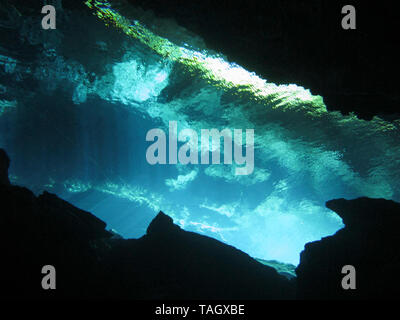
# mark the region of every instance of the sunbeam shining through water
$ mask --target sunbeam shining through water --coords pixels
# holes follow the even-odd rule
[[[5,148],[13,160],[10,171],[13,182],[30,187],[37,192],[48,189],[79,207],[94,213],[124,237],[138,237],[144,234],[147,226],[160,209],[171,216],[183,229],[202,233],[230,244],[257,258],[299,264],[299,254],[306,243],[334,233],[343,226],[341,219],[325,207],[325,200],[365,196],[399,200],[400,163],[399,126],[376,117],[370,121],[361,120],[351,114],[347,116],[327,111],[322,97],[313,95],[310,91],[294,84],[282,85],[271,83],[227,60],[224,56],[207,50],[200,40],[173,23],[163,24],[164,30],[159,29],[143,11],[122,4],[103,1],[86,1],[92,15],[82,16],[59,12],[64,25],[47,34],[28,19],[14,21],[25,46],[35,53],[27,57],[19,57],[3,44],[0,53],[1,78],[0,123],[0,146]],[[189,128],[199,133],[204,129],[254,129],[254,171],[248,175],[235,175],[236,164],[179,164],[151,165],[146,160],[146,151],[150,144],[145,138],[148,131],[157,127],[168,133],[170,120],[177,122],[178,131]],[[85,28],[85,39],[75,40],[78,28]],[[225,156],[221,147],[221,160]]]

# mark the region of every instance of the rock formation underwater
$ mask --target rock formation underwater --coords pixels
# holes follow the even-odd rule
[[[114,233],[106,230],[106,224],[91,214],[75,207],[55,195],[45,192],[37,197],[28,189],[12,185],[1,176],[0,197],[2,212],[0,217],[3,228],[1,246],[2,260],[8,262],[1,264],[1,274],[8,274],[2,283],[1,298],[61,299],[66,298],[116,299],[234,300],[351,299],[398,299],[400,256],[398,248],[399,235],[397,229],[400,217],[400,204],[388,200],[361,198],[353,200],[330,200],[326,205],[341,216],[346,226],[334,235],[306,245],[294,278],[279,273],[273,268],[257,261],[242,251],[212,238],[183,230],[161,211],[148,226],[146,234],[138,239],[125,239]],[[57,290],[43,290],[39,284],[43,275],[40,271],[44,262],[51,262],[57,269]],[[341,287],[342,267],[351,263],[357,270],[357,290],[345,290]],[[6,153],[0,150],[1,164],[7,163]],[[7,172],[7,167],[3,165],[1,172]]]
[[[8,176],[6,156],[2,156],[2,197],[11,208],[2,217],[4,225],[22,235],[5,251],[13,260],[26,255],[34,269],[23,281],[37,281],[36,270],[40,259],[48,258],[60,263],[65,260],[65,288],[58,295],[72,296],[75,275],[85,283],[81,296],[148,298],[198,298],[213,291],[211,298],[358,298],[397,295],[387,277],[377,279],[355,293],[340,291],[340,264],[352,264],[361,269],[359,281],[372,277],[372,268],[380,261],[383,275],[393,274],[398,265],[394,226],[398,207],[393,201],[400,201],[400,122],[385,106],[398,104],[396,89],[377,80],[374,94],[384,113],[361,111],[366,99],[349,95],[346,90],[369,90],[350,73],[340,61],[328,65],[333,79],[320,72],[329,59],[310,59],[314,38],[304,42],[286,31],[296,29],[285,17],[280,23],[289,25],[277,37],[265,36],[264,53],[270,55],[263,66],[244,48],[225,52],[229,45],[220,39],[217,31],[205,40],[173,18],[158,16],[149,1],[54,1],[57,12],[57,29],[44,31],[40,26],[40,4],[27,4],[20,0],[0,6],[0,147],[5,149],[12,160]],[[223,164],[151,165],[146,160],[146,133],[155,128],[168,132],[169,121],[176,121],[180,130],[229,129],[254,129],[254,171],[248,175],[235,175],[236,165]],[[203,35],[207,28],[196,20],[195,3],[185,12],[193,18],[178,20],[183,23],[193,20],[193,28]],[[244,31],[231,31],[233,35],[255,49],[259,34],[250,31],[246,42],[242,37]],[[367,80],[381,75],[381,65],[369,64],[369,79],[364,71],[357,76]],[[299,60],[299,76],[288,76],[290,64],[284,64],[296,54]],[[306,13],[300,4],[281,3],[282,10],[289,15],[296,10]],[[238,283],[230,282],[244,269],[253,270]],[[199,145],[200,154],[208,153],[212,148]],[[197,283],[187,279],[193,276],[186,267],[198,275]],[[340,32],[332,29],[329,40],[335,39]],[[279,20],[279,15],[272,11],[266,16]],[[260,21],[260,26],[274,28],[271,23]],[[87,268],[81,275],[69,271]],[[167,269],[159,270],[159,259]],[[323,43],[324,52],[328,56],[328,45]],[[360,64],[353,72],[364,70]],[[312,1],[317,11],[323,9]],[[275,55],[283,51],[281,60]],[[373,293],[373,285],[381,288]],[[382,211],[382,220],[375,215]],[[193,251],[189,258],[183,253]],[[28,296],[37,292],[27,290]],[[267,266],[274,266],[280,274]]]

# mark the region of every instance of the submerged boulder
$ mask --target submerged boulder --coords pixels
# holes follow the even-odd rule
[[[340,199],[328,201],[326,206],[337,213],[343,220],[345,227],[332,236],[324,238],[319,241],[308,243],[301,255],[300,263],[296,270],[298,278],[298,297],[302,299],[345,299],[400,298],[399,288],[400,284],[400,252],[399,248],[400,238],[399,228],[400,224],[400,204],[389,200],[379,199],[360,198],[353,200]],[[342,285],[343,278],[347,276],[348,272],[342,272],[343,266],[353,266],[355,270],[355,289],[344,289]]]

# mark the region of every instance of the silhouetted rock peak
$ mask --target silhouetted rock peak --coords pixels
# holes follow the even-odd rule
[[[154,218],[150,224],[147,229],[147,235],[152,234],[161,233],[163,234],[171,232],[175,232],[180,230],[180,227],[178,226],[173,223],[173,219],[169,216],[160,211],[156,217]]]
[[[8,169],[10,164],[10,160],[7,154],[4,149],[0,149],[0,184],[10,184],[8,176]]]

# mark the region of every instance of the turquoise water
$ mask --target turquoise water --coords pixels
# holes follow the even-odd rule
[[[300,253],[306,243],[334,233],[343,226],[341,219],[324,206],[325,201],[335,198],[376,197],[399,200],[400,152],[398,123],[389,123],[377,118],[369,122],[334,112],[327,112],[322,97],[312,95],[310,91],[294,84],[273,84],[225,59],[222,54],[209,51],[198,37],[187,32],[170,21],[151,24],[148,15],[132,9],[136,19],[128,20],[128,25],[135,29],[143,19],[142,32],[150,42],[120,31],[118,26],[105,27],[103,21],[95,16],[80,17],[63,11],[64,23],[53,33],[40,30],[32,20],[19,21],[15,27],[23,45],[19,52],[3,43],[0,59],[0,146],[6,149],[13,161],[10,171],[12,182],[30,187],[38,193],[44,190],[55,192],[79,207],[92,212],[125,237],[138,237],[144,234],[148,224],[160,209],[172,217],[182,228],[208,235],[234,246],[257,258],[298,264]],[[178,130],[190,128],[198,132],[202,129],[255,129],[254,172],[249,175],[234,175],[235,165],[222,164],[200,165],[149,165],[146,160],[146,150],[151,143],[146,141],[146,133],[155,127],[168,132],[168,121],[178,121]],[[78,37],[76,29],[80,27],[86,31]]]

